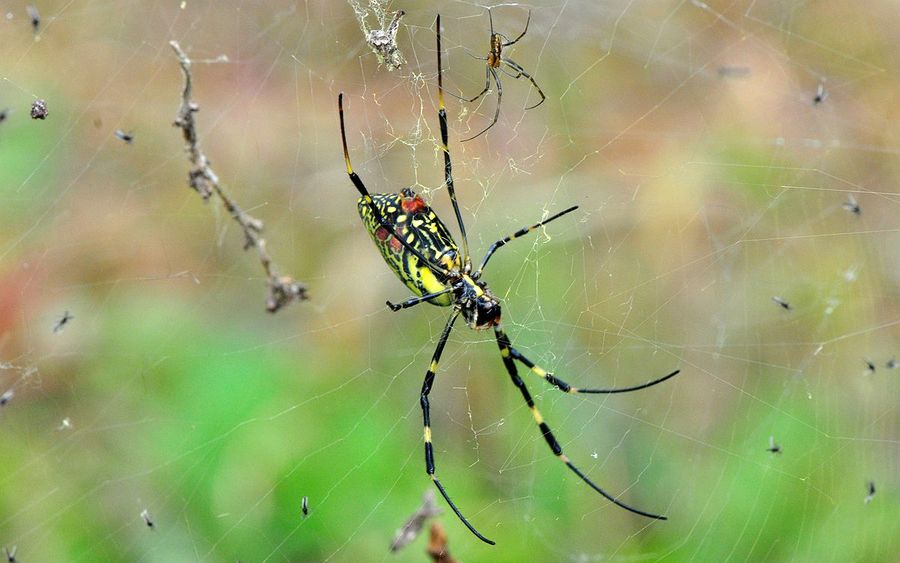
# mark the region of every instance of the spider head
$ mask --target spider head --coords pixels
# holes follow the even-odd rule
[[[462,314],[469,327],[475,330],[484,330],[489,329],[499,324],[501,319],[501,307],[499,302],[490,292],[484,283],[473,280],[468,276],[464,275],[457,291],[457,300]]]

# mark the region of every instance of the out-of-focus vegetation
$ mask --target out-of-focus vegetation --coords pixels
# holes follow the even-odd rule
[[[484,63],[466,55],[487,51],[487,13],[476,4],[417,2],[390,6],[407,11],[397,38],[408,65],[394,73],[378,67],[351,8],[343,2],[91,2],[40,2],[41,30],[37,41],[22,2],[4,6],[0,29],[0,109],[11,108],[0,128],[0,390],[14,392],[0,412],[0,545],[17,545],[20,561],[277,561],[424,560],[425,537],[393,556],[387,547],[430,485],[424,471],[418,389],[448,311],[426,305],[394,314],[382,304],[408,295],[375,251],[356,214],[356,194],[343,169],[336,108],[337,92],[346,92],[348,136],[356,169],[374,192],[414,185],[453,226],[437,141],[434,17],[444,15],[447,90],[473,96],[483,85]],[[632,505],[670,516],[656,523],[625,512],[593,493],[550,454],[504,370],[490,335],[458,327],[447,347],[431,400],[438,473],[461,509],[497,546],[477,542],[439,499],[451,551],[458,560],[891,560],[898,552],[898,373],[883,366],[898,351],[898,184],[898,15],[892,2],[748,2],[574,2],[533,4],[529,33],[506,53],[533,74],[548,98],[537,110],[527,82],[505,76],[501,120],[485,137],[458,143],[490,122],[497,97],[469,105],[448,96],[454,172],[474,253],[544,213],[577,204],[580,211],[497,253],[486,277],[504,303],[504,325],[524,353],[577,386],[629,386],[681,367],[681,376],[656,388],[623,396],[571,397],[526,379],[568,455],[602,486]],[[268,315],[260,266],[223,210],[202,200],[186,186],[188,164],[174,119],[183,82],[168,40],[177,39],[193,60],[201,143],[231,195],[265,223],[270,252],[284,270],[309,284],[311,300]],[[495,29],[515,38],[525,23],[525,6],[495,9]],[[48,100],[49,118],[33,122],[27,113],[35,97]],[[859,216],[841,207],[851,191],[861,207]],[[56,335],[52,327],[66,310],[74,316]],[[114,136],[117,128],[134,134],[131,145]],[[771,302],[773,295],[789,301],[791,312]],[[771,435],[784,450],[766,453]],[[864,503],[869,479],[878,493]],[[828,96],[814,104],[820,83]]]

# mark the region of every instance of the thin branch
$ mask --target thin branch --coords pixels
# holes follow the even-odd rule
[[[214,195],[220,199],[226,210],[241,227],[245,236],[244,250],[255,248],[267,277],[269,292],[266,304],[267,311],[274,313],[294,300],[304,300],[308,298],[306,285],[287,275],[281,275],[267,251],[265,239],[261,236],[264,226],[262,221],[246,213],[228,195],[221,186],[219,179],[211,167],[208,159],[200,148],[194,116],[199,110],[199,105],[192,100],[192,87],[191,62],[176,40],[169,42],[177,56],[185,79],[181,102],[174,125],[182,130],[186,151],[192,166],[189,172],[189,184],[205,201]]]

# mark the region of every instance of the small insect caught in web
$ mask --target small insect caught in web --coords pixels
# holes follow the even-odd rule
[[[14,389],[9,389],[3,393],[0,397],[0,407],[4,407],[11,401],[15,394]]]
[[[4,550],[7,563],[16,563],[17,559],[16,560],[17,546],[18,545],[14,545],[10,548],[4,545]]]
[[[823,83],[820,82],[817,87],[816,93],[813,99],[814,105],[818,105],[825,101],[828,97],[828,93]]]
[[[869,374],[874,374],[876,371],[876,366],[874,362],[870,359],[868,358],[864,358],[864,361],[866,365],[866,373]]]
[[[141,518],[147,527],[152,530],[155,529],[155,523],[148,509],[143,509],[140,514]]]
[[[876,490],[874,481],[870,480],[867,484],[867,495],[864,499],[864,504],[869,504],[873,500]]]
[[[63,331],[66,326],[75,318],[70,313],[67,309],[61,318],[57,320],[54,326],[53,331],[54,334],[57,334]]]
[[[9,114],[9,109],[7,108],[3,108],[5,109],[0,110],[0,123],[4,122],[7,118]]]
[[[842,208],[858,216],[861,215],[861,208],[857,201],[851,192],[848,195],[848,200],[842,204]]]
[[[790,311],[793,309],[790,303],[782,298],[774,295],[771,299],[775,303],[785,310]]]
[[[41,17],[37,8],[33,5],[27,5],[26,8],[26,12],[30,20],[33,30],[36,36],[39,32],[41,21]]]
[[[766,451],[774,454],[778,454],[782,453],[782,449],[780,445],[775,442],[774,436],[769,436],[769,445]]]
[[[304,518],[308,516],[309,514],[309,503],[308,496],[304,496],[302,497],[301,506],[301,511]]]
[[[893,358],[886,362],[885,367],[892,370],[897,368],[900,367],[900,362],[898,362],[896,358]]]
[[[121,129],[117,129],[114,134],[117,138],[123,141],[127,144],[131,144],[134,140],[134,136],[132,132],[126,132]]]

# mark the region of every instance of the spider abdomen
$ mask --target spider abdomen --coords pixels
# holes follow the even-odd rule
[[[381,225],[363,197],[358,199],[358,211],[367,231],[387,264],[404,284],[415,294],[419,296],[437,292],[447,287],[446,280],[441,279],[417,256],[401,243],[398,237],[402,237],[408,244],[426,258],[452,271],[457,271],[461,268],[459,248],[447,228],[428,205],[410,189],[406,188],[398,194],[371,194],[372,201],[387,224],[393,226],[393,232]],[[449,306],[454,302],[450,293],[429,300],[433,305]]]

